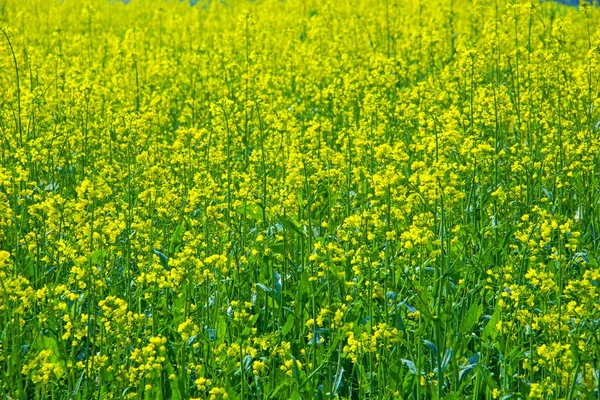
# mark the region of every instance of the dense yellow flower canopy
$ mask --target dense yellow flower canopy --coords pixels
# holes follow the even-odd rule
[[[600,9],[583,2],[577,7],[527,0],[206,0],[202,1],[0,0],[0,397],[15,399],[125,398],[136,399],[390,399],[595,398],[599,397],[600,346],[600,161]]]

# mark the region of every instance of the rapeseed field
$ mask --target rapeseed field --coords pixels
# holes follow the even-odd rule
[[[0,398],[14,399],[600,399],[600,10],[582,1],[579,8],[535,0],[231,0],[195,1],[133,0],[127,4],[104,0],[0,0]]]

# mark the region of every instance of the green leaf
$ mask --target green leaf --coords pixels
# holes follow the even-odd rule
[[[85,374],[85,371],[82,371],[79,378],[74,390],[73,391],[73,396],[77,396],[78,393],[81,386],[82,381]]]
[[[434,343],[428,340],[423,340],[424,343],[430,350],[434,359],[436,362],[437,363],[438,356],[438,352],[437,348]]]
[[[406,359],[402,358],[401,361],[404,365],[408,367],[410,372],[414,375],[418,374],[416,366],[413,361]]]
[[[456,395],[451,393],[449,394],[448,394],[444,396],[444,400],[457,400],[461,399]]]
[[[281,335],[284,336],[288,334],[291,330],[293,327],[295,322],[295,318],[293,314],[289,313],[285,323],[282,329],[281,330]]]
[[[91,258],[90,260],[92,265],[95,265],[99,263],[103,260],[107,253],[105,251],[101,250],[96,250],[93,254],[92,252]]]
[[[248,355],[246,355],[243,360],[244,373],[245,372],[249,372],[252,367],[253,362],[254,360],[252,356]]]
[[[272,289],[268,287],[264,284],[261,283],[257,283],[256,286],[257,287],[268,293],[272,292]]]
[[[66,356],[61,353],[59,349],[57,341],[54,337],[44,336],[40,336],[35,343],[34,348],[38,353],[45,350],[50,350],[51,354],[48,360],[52,363],[61,365],[64,368],[66,364]]]
[[[295,357],[292,356],[292,362],[293,360],[292,367],[293,375],[296,379],[300,379],[300,369],[298,368],[298,364]]]
[[[479,361],[479,353],[476,353],[470,357],[467,361],[465,365],[459,370],[459,381],[462,381],[469,373],[471,371],[478,365]]]
[[[159,257],[161,264],[164,268],[167,268],[168,266],[168,257],[162,253],[157,250],[153,250],[154,254]]]
[[[460,324],[460,328],[459,329],[461,334],[467,334],[472,332],[475,325],[481,316],[483,312],[483,307],[481,303],[473,302],[462,320]]]
[[[415,380],[416,375],[414,374],[406,374],[405,373],[404,378],[402,385],[403,392],[408,393],[410,393],[414,391]]]
[[[291,394],[290,400],[301,400],[301,397],[297,389],[295,387]]]
[[[236,211],[241,215],[246,217],[247,218],[252,219],[258,221],[262,220],[262,210],[259,205],[253,204],[249,205],[247,205],[238,207]]]
[[[298,192],[297,198],[300,208],[304,208],[304,200],[301,192]]]
[[[490,389],[491,390],[497,389],[497,385],[489,371],[484,368],[481,368],[480,370],[483,377],[485,383]]]
[[[333,388],[334,388],[333,393],[334,396],[337,396],[342,386],[342,380],[344,371],[345,371],[343,367],[341,367],[337,374],[335,376]]]
[[[180,384],[179,379],[173,366],[171,363],[167,363],[166,367],[167,375],[168,376],[174,375],[175,377],[173,380],[169,379],[169,385],[171,393],[170,395],[170,399],[175,400],[180,400],[183,398],[181,392]]]
[[[501,316],[501,310],[499,306],[497,306],[494,311],[491,317],[488,321],[483,331],[482,340],[488,342],[492,342],[496,337],[498,333],[497,324],[500,320]]]
[[[297,234],[301,236],[306,236],[304,232],[301,229],[301,228],[296,225],[296,223],[287,218],[281,218],[281,223],[287,228],[293,231]]]
[[[270,247],[273,253],[278,254],[285,255],[289,248],[289,246],[286,246],[283,241],[279,241],[270,245]]]
[[[220,316],[217,323],[216,336],[216,343],[217,345],[223,343],[224,341],[227,328],[227,322],[224,316]]]
[[[170,240],[169,249],[169,255],[172,257],[175,252],[177,252],[182,242],[183,236],[185,231],[183,226],[180,222],[176,228]]]
[[[282,381],[273,391],[270,395],[269,398],[275,398],[276,396],[281,390],[282,389],[289,384],[289,381],[285,380],[282,380]]]
[[[441,364],[441,370],[440,374],[442,374],[444,373],[452,358],[453,352],[452,348],[448,348],[450,349],[446,349],[443,356]]]

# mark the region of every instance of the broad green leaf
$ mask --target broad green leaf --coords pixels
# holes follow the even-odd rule
[[[459,381],[462,381],[469,373],[471,371],[478,365],[479,361],[479,355],[480,354],[476,353],[470,357],[467,361],[465,365],[459,370]]]
[[[468,334],[472,332],[475,325],[481,316],[483,311],[483,307],[481,303],[473,302],[469,308],[467,312],[460,323],[460,327],[459,329],[461,334]]]
[[[441,364],[441,372],[439,373],[443,374],[444,373],[452,358],[453,352],[452,348],[448,348],[450,349],[446,349],[443,356]]]
[[[225,337],[227,329],[227,321],[225,317],[224,316],[220,316],[217,323],[216,334],[216,341],[215,339],[216,344],[220,344],[224,342]]]
[[[262,220],[262,210],[260,206],[255,204],[249,204],[251,205],[241,206],[237,208],[237,212],[241,215],[247,217],[245,218],[252,219],[258,221]]]
[[[401,359],[401,361],[404,365],[408,367],[410,372],[415,375],[417,374],[417,369],[413,361],[406,359]]]
[[[497,324],[500,320],[501,316],[501,309],[497,305],[491,317],[488,321],[483,331],[482,336],[482,340],[489,343],[493,341],[496,337],[498,333]]]
[[[182,400],[182,392],[180,386],[180,381],[172,364],[169,362],[166,367],[167,376],[175,376],[175,379],[169,379],[170,397],[173,400]]]
[[[288,315],[285,323],[281,330],[281,335],[284,336],[288,334],[291,330],[293,327],[295,322],[295,318],[293,314],[288,314]]]
[[[172,256],[177,252],[182,242],[183,237],[185,230],[184,231],[184,226],[180,223],[179,223],[176,228],[171,237],[169,247],[169,255]]]

